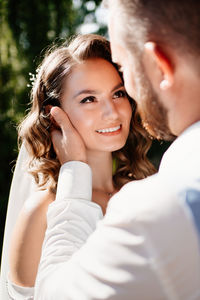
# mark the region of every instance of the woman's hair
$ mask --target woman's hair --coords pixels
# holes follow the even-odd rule
[[[98,35],[89,34],[87,35],[80,35],[74,38],[68,45],[64,44],[55,49],[49,51],[38,69],[37,75],[33,85],[31,95],[32,105],[31,110],[19,126],[19,141],[25,143],[29,155],[28,168],[29,172],[33,175],[38,186],[42,189],[49,189],[54,192],[56,191],[60,163],[56,155],[52,144],[50,130],[53,125],[50,118],[50,115],[45,108],[47,105],[60,106],[60,99],[62,99],[64,83],[72,71],[74,66],[82,62],[92,58],[101,58],[107,60],[117,69],[116,65],[112,63],[111,57],[110,44],[106,39]],[[148,137],[146,132],[142,127],[139,117],[136,111],[136,103],[131,99],[129,99],[133,109],[129,135],[125,146],[120,150],[113,152],[113,157],[116,163],[115,173],[113,179],[115,185],[118,189],[125,183],[135,179],[141,179],[155,172],[154,168],[146,156],[152,141]]]

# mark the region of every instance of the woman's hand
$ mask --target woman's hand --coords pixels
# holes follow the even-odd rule
[[[84,143],[81,137],[77,131],[73,126],[70,121],[67,115],[61,108],[57,107],[52,107],[51,112],[50,110],[51,115],[56,123],[60,128],[60,130],[58,129],[53,129],[51,133],[52,140],[54,148],[54,149],[59,159],[61,164],[64,164],[65,162],[72,161],[78,161],[87,162],[86,155],[86,151]]]

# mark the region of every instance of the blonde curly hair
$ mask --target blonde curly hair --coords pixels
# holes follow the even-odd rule
[[[60,102],[63,92],[64,81],[71,73],[74,66],[91,58],[102,58],[108,61],[118,70],[116,65],[112,63],[110,47],[110,43],[102,36],[91,34],[81,35],[76,37],[69,43],[50,50],[45,57],[38,70],[37,76],[33,85],[31,95],[31,110],[19,126],[19,141],[25,143],[29,155],[28,170],[34,177],[37,184],[40,189],[48,189],[55,193],[56,191],[58,176],[60,167],[60,163],[55,153],[51,140],[50,129],[52,125],[50,117],[45,108],[47,105],[60,106]],[[112,153],[116,165],[113,180],[114,184],[118,189],[131,180],[144,178],[151,174],[155,173],[155,168],[147,158],[147,153],[151,145],[151,141],[141,124],[139,116],[136,111],[136,105],[133,99],[129,99],[132,106],[133,112],[130,127],[130,132],[125,146],[121,149]]]

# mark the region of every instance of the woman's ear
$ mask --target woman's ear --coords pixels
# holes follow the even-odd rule
[[[166,90],[172,86],[173,85],[174,77],[174,73],[173,66],[171,61],[160,46],[153,42],[147,42],[144,47],[145,57],[144,61],[150,80],[156,80],[161,90]],[[154,72],[156,67],[158,72]],[[157,78],[153,77],[157,76]]]

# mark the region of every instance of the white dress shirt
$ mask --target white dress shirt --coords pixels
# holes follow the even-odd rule
[[[170,147],[164,156],[158,173],[146,179],[132,182],[126,185],[110,200],[106,215],[103,220],[98,222],[97,229],[91,233],[100,217],[100,208],[95,204],[90,202],[92,185],[90,168],[86,164],[78,162],[70,162],[62,166],[58,183],[58,191],[56,200],[50,205],[47,218],[48,222],[36,284],[34,300],[89,300],[93,299],[138,300],[159,300],[163,299],[177,300],[189,300],[200,299],[200,121],[186,130]],[[78,210],[78,218],[74,219]],[[88,216],[85,215],[88,206]]]

